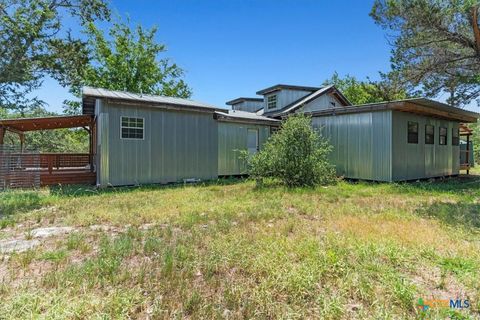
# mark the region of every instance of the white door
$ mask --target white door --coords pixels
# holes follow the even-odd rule
[[[247,137],[247,145],[248,151],[250,155],[254,154],[259,151],[258,138],[258,130],[256,129],[248,129],[247,132],[248,132]]]

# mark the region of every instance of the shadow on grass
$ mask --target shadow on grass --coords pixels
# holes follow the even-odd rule
[[[232,185],[246,181],[246,179],[242,177],[230,177],[228,178],[222,178],[215,180],[204,181],[199,183],[189,183],[185,184],[181,183],[159,184],[149,184],[145,185],[129,186],[98,188],[94,186],[84,185],[59,185],[50,187],[50,193],[53,195],[63,197],[71,197],[92,196],[113,193],[126,193],[134,191],[147,191],[182,188],[186,186],[191,187],[204,187],[213,186]]]
[[[462,226],[468,228],[480,228],[480,204],[476,203],[448,203],[436,202],[429,205],[425,205],[416,210],[416,213],[420,215],[437,219],[448,225],[455,226]]]
[[[14,192],[7,191],[5,192],[0,192],[0,218],[17,213],[24,212],[30,210],[37,209],[41,207],[46,204],[46,197],[35,191],[23,191],[19,192],[13,191]]]
[[[451,193],[453,192],[458,195],[463,195],[480,196],[480,176],[467,176],[464,175],[456,177],[451,177],[443,179],[437,179],[433,181],[424,180],[413,182],[404,182],[395,184],[395,191],[407,193],[427,192],[440,193]]]

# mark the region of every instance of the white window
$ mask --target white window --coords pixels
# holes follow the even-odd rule
[[[276,108],[277,104],[277,95],[270,95],[272,96],[268,96],[267,101],[267,110],[274,109]]]
[[[144,119],[142,118],[130,117],[126,117],[122,116],[121,119],[121,138],[124,139],[138,139],[142,140],[144,137]]]

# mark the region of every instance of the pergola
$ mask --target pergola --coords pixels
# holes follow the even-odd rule
[[[466,147],[465,151],[460,150],[462,151],[460,152],[465,152],[465,163],[460,163],[460,169],[462,170],[466,170],[466,173],[469,174],[470,166],[471,168],[470,157],[470,151],[471,153],[470,146],[470,137],[473,133],[473,131],[465,124],[461,123],[460,126],[460,136],[466,137]]]
[[[94,183],[96,179],[94,161],[96,140],[96,123],[94,115],[73,115],[69,116],[61,116],[37,118],[0,119],[0,145],[4,144],[5,133],[8,131],[19,135],[20,143],[20,152],[8,155],[15,158],[15,163],[20,165],[15,166],[15,175],[19,172],[40,172],[40,185],[46,185],[66,183]],[[36,167],[38,168],[32,168],[31,154],[24,153],[25,133],[33,131],[38,131],[60,129],[65,128],[84,128],[89,134],[89,153],[40,153],[40,160]]]

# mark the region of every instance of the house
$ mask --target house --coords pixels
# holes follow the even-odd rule
[[[271,118],[282,119],[293,113],[303,113],[312,116],[312,125],[316,128],[329,140],[333,147],[331,161],[336,167],[338,175],[354,179],[381,181],[399,181],[458,175],[461,167],[468,170],[469,164],[461,166],[460,159],[460,134],[470,137],[471,133],[463,123],[477,122],[479,114],[457,108],[432,100],[421,98],[353,106],[335,86],[313,87],[283,85],[279,84],[256,92],[264,98],[263,108],[255,113]]]
[[[25,154],[24,149],[10,151],[0,150],[0,186],[17,186],[26,181],[40,181],[40,185],[63,183],[94,183],[100,186],[114,186],[216,179],[221,176],[241,175],[247,172],[240,152],[245,149],[251,154],[259,151],[264,143],[280,126],[282,119],[296,112],[312,116],[312,125],[331,141],[333,148],[331,159],[339,175],[347,178],[380,181],[398,181],[455,175],[462,169],[469,169],[469,163],[460,163],[460,135],[467,135],[467,140],[463,159],[470,159],[470,145],[468,137],[472,134],[464,124],[477,121],[478,114],[422,98],[402,100],[355,106],[334,86],[313,87],[279,84],[257,91],[257,97],[243,97],[226,102],[232,109],[222,108],[191,100],[84,87],[82,99],[82,115],[29,119],[0,120],[0,146],[6,131],[18,133],[21,141],[26,131],[79,127],[88,131],[90,139],[89,154]]]
[[[239,150],[249,150],[256,153],[270,136],[271,128],[279,126],[280,121],[253,113],[237,110],[229,110],[185,99],[137,94],[85,87],[83,91],[83,113],[93,115],[97,120],[96,158],[97,178],[97,185],[102,186],[176,182],[191,179],[209,180],[225,175],[238,175],[246,173],[243,163],[239,158]]]

